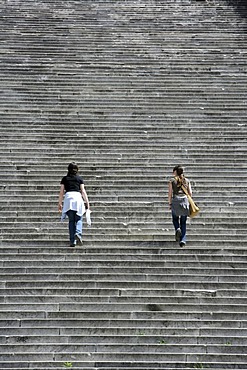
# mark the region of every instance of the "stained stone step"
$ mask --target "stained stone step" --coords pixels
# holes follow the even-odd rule
[[[160,304],[164,303],[164,295],[157,291],[153,295],[147,296],[144,295],[135,297],[133,294],[117,296],[118,292],[114,292],[113,290],[101,289],[92,289],[87,291],[87,296],[82,296],[79,294],[74,293],[69,295],[60,293],[54,289],[47,294],[45,290],[39,289],[32,290],[32,295],[28,297],[28,291],[30,294],[31,290],[26,288],[24,296],[22,288],[17,288],[15,289],[5,289],[9,295],[7,299],[3,294],[2,296],[2,289],[0,290],[1,294],[0,299],[0,304],[23,304],[25,303],[29,305],[34,304],[52,304],[59,303],[57,304],[66,303],[66,304],[73,303],[91,303],[125,304],[128,302],[146,305],[150,305],[150,308],[158,306]],[[204,292],[205,298],[202,291],[201,298],[199,292],[196,297],[190,296],[177,296],[171,291],[168,296],[169,290],[165,298],[166,304],[170,304],[174,305],[178,304],[182,305],[183,303],[193,305],[198,305],[202,304],[207,305],[214,305],[224,307],[226,298],[227,297],[228,305],[234,304],[239,305],[244,305],[246,302],[246,298],[242,297],[228,297],[231,292],[227,295],[224,296],[222,291],[218,298],[214,292]],[[106,295],[111,293],[111,299]]]
[[[69,317],[69,315],[74,316],[84,315],[84,319],[89,315],[97,316],[106,313],[105,317],[106,319],[109,312],[116,313],[119,315],[123,315],[135,312],[138,318],[138,312],[142,313],[139,315],[149,315],[149,311],[154,312],[154,316],[159,316],[160,312],[164,313],[166,317],[179,315],[192,314],[197,314],[198,312],[203,315],[209,313],[213,315],[222,315],[223,312],[230,317],[232,314],[236,314],[236,318],[246,312],[246,304],[224,304],[224,312],[221,304],[209,304],[211,303],[203,304],[201,303],[196,305],[196,308],[194,303],[189,304],[183,303],[179,305],[178,301],[175,308],[174,304],[141,303],[134,302],[131,304],[130,302],[126,303],[107,303],[103,302],[97,303],[96,302],[90,303],[73,303],[68,303],[22,303],[18,304],[12,303],[0,303],[0,316],[3,317],[7,313],[4,311],[9,311],[9,319],[11,316],[15,317],[20,313],[26,312],[31,315],[38,312],[46,312],[47,316]]]
[[[200,321],[210,320],[213,325],[219,320],[222,320],[222,325],[226,327],[225,320],[230,321],[234,320],[235,326],[238,327],[240,322],[243,322],[244,327],[246,327],[246,322],[244,322],[244,313],[223,313],[225,312],[217,313],[213,312],[209,313],[200,312],[178,313],[169,313],[165,311],[161,313],[148,312],[136,313],[124,313],[120,311],[118,312],[103,313],[97,312],[90,314],[87,312],[62,312],[58,313],[56,312],[36,311],[19,311],[14,314],[10,313],[8,318],[6,312],[0,315],[0,319],[3,320],[7,319],[9,320],[29,321],[33,320],[33,326],[35,326],[35,322],[39,322],[41,319],[47,321],[47,325],[53,325],[49,320],[60,321],[55,325],[60,326],[65,326],[69,324],[76,325],[76,321],[82,321],[82,325],[92,326],[92,319],[96,324],[102,325],[101,320],[109,320],[116,325],[122,325],[123,320],[130,321],[130,325],[132,326],[138,325],[142,321],[148,320],[153,321],[157,321],[157,325],[159,320],[161,326],[165,319],[167,324],[168,325],[177,320],[185,324],[186,322],[190,321],[195,323]],[[135,317],[134,322],[131,321],[132,317]],[[239,349],[239,353],[243,353],[240,347]],[[224,321],[224,314],[226,316]]]

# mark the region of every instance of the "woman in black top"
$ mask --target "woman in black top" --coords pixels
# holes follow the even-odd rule
[[[62,215],[61,219],[64,220],[67,215],[69,219],[69,226],[70,246],[73,247],[76,245],[76,242],[82,243],[82,217],[85,212],[85,206],[83,200],[85,201],[87,210],[90,207],[87,194],[84,185],[82,178],[78,174],[78,166],[73,162],[68,165],[68,171],[67,175],[62,178],[59,196],[59,202],[58,207],[59,211]]]

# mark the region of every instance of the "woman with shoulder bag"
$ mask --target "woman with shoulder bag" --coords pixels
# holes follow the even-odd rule
[[[172,220],[175,231],[175,239],[179,244],[183,248],[186,244],[186,226],[187,218],[189,215],[190,210],[189,209],[189,203],[188,199],[186,195],[182,189],[183,186],[191,197],[192,195],[192,191],[191,187],[190,182],[184,175],[184,171],[182,166],[178,165],[173,168],[173,177],[169,180],[168,191],[168,200],[169,208],[172,212]]]

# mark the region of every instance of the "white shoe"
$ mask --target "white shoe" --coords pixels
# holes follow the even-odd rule
[[[82,242],[82,238],[81,235],[77,234],[75,235],[75,239],[81,246]]]
[[[175,240],[178,242],[180,242],[182,233],[181,232],[180,228],[178,228],[175,233]]]

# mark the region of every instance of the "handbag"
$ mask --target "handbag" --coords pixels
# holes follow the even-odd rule
[[[192,197],[189,195],[187,190],[184,185],[181,185],[181,187],[183,191],[186,195],[188,199],[189,203],[189,217],[192,218],[194,217],[199,213],[200,209],[197,204],[193,201]]]
[[[90,213],[91,215],[91,211],[92,210],[88,209],[86,211],[86,221],[89,228],[91,225],[91,217]]]

